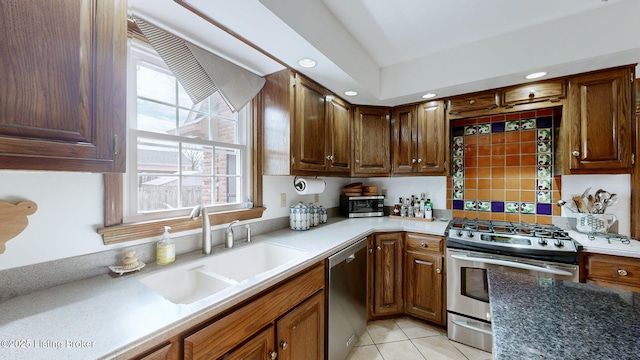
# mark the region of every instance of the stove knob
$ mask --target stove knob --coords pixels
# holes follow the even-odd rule
[[[463,236],[463,232],[460,230],[459,229],[456,233],[456,234],[458,237],[462,237]]]
[[[538,243],[543,246],[546,246],[548,243],[546,239],[542,238],[540,238],[539,240],[538,238]]]
[[[473,238],[474,237],[474,233],[472,231],[468,231],[467,234],[467,235],[469,238]]]
[[[561,239],[557,239],[554,241],[554,245],[557,247],[561,247],[560,248],[564,246],[564,244]]]

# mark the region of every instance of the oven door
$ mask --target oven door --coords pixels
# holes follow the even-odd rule
[[[553,278],[577,282],[579,274],[578,266],[546,262],[534,260],[446,248],[447,286],[448,337],[453,340],[491,352],[491,319],[487,275],[487,269],[497,269],[502,271],[526,273],[535,276],[546,278]]]

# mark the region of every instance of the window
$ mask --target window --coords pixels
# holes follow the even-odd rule
[[[128,157],[124,188],[124,221],[128,222],[164,218],[188,214],[191,208],[199,204],[209,206],[211,212],[241,208],[244,199],[249,198],[250,163],[248,147],[248,106],[238,112],[233,112],[218,92],[197,104],[193,102],[177,80],[150,46],[131,39],[129,50],[128,87],[129,99],[128,122]]]

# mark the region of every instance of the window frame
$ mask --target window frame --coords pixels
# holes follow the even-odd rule
[[[163,233],[163,226],[171,226],[173,232],[178,232],[196,229],[201,226],[200,222],[192,221],[188,215],[137,222],[124,222],[124,174],[116,173],[107,173],[103,174],[104,184],[104,226],[98,229],[98,233],[102,235],[104,244],[107,245],[159,236]],[[262,118],[262,97],[260,93],[249,103],[247,124],[250,124],[246,130],[249,140],[246,145],[246,150],[251,160],[245,164],[245,171],[249,171],[245,176],[245,181],[248,182],[247,188],[254,204],[253,208],[249,209],[243,208],[220,211],[213,211],[209,214],[210,222],[212,226],[228,223],[234,220],[248,220],[261,218],[265,210],[263,206],[262,171],[263,166],[262,133],[263,129]],[[134,23],[129,22],[129,37],[147,43],[146,39],[141,35]]]

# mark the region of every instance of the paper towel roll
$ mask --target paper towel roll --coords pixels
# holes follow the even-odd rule
[[[325,183],[323,180],[317,179],[295,178],[294,185],[297,194],[301,195],[318,194],[323,192],[325,188]]]

